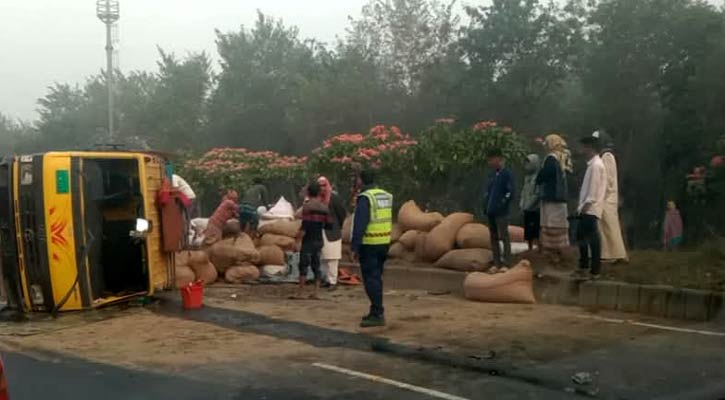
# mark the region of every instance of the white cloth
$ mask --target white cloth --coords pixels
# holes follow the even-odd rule
[[[332,285],[336,285],[338,281],[338,277],[339,265],[340,259],[333,259],[335,260],[330,259],[331,260],[322,260],[323,273],[325,273],[328,283]]]
[[[579,204],[577,209],[578,213],[590,215],[601,218],[604,206],[604,201],[606,193],[607,176],[605,167],[600,155],[596,155],[588,161],[586,173],[581,187],[579,199]]]
[[[323,247],[321,251],[321,260],[338,260],[342,258],[342,240],[332,241],[328,241],[327,236],[325,231],[323,231]]]
[[[261,215],[261,219],[266,220],[287,219],[291,220],[294,219],[295,213],[294,208],[291,203],[287,201],[284,197],[281,197],[273,207],[265,213]]]
[[[611,152],[607,152],[601,157],[606,171],[606,190],[602,215],[600,220],[599,227],[602,243],[602,259],[607,260],[624,260],[628,259],[627,252],[624,244],[623,237],[620,225],[618,209],[619,208],[618,177],[617,164],[614,156]]]
[[[196,200],[196,194],[188,183],[181,177],[179,175],[173,174],[172,177],[172,187],[178,189],[182,193],[190,200]]]
[[[323,247],[321,253],[322,272],[327,276],[327,282],[336,286],[338,277],[339,262],[342,257],[342,240],[334,241],[328,241],[326,233],[323,229]]]

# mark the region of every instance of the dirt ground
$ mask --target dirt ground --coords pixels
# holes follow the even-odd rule
[[[385,293],[388,327],[364,332],[400,343],[439,349],[470,357],[495,355],[495,359],[523,365],[550,361],[583,351],[591,351],[653,333],[647,328],[607,323],[586,318],[587,312],[578,308],[543,305],[510,305],[475,303],[449,295],[437,296],[421,291],[394,291]],[[172,371],[206,363],[231,361],[261,356],[278,359],[301,357],[316,350],[309,345],[268,335],[241,332],[206,323],[161,315],[150,308],[111,309],[84,314],[71,314],[56,320],[48,319],[0,327],[0,344],[24,350],[59,352],[95,361],[140,368],[162,368]],[[347,332],[360,332],[359,319],[367,310],[367,300],[361,287],[347,287],[331,293],[324,292],[321,300],[291,300],[287,298],[296,288],[290,285],[211,287],[206,290],[205,305],[212,307],[258,314],[275,319],[300,322],[309,325]]]
[[[332,293],[324,293],[322,301],[302,300],[291,300],[286,297],[294,292],[294,286],[245,286],[238,288],[221,288],[208,290],[206,304],[217,307],[241,310],[274,318],[293,321],[350,332],[362,332],[390,339],[395,342],[440,349],[472,357],[495,353],[497,358],[519,364],[545,362],[579,352],[592,350],[651,333],[649,329],[625,325],[607,324],[588,318],[591,314],[579,308],[547,305],[527,305],[476,303],[450,295],[432,295],[424,291],[390,290],[385,293],[388,328],[362,331],[358,326],[361,316],[367,312],[368,302],[361,287],[344,288]]]
[[[62,317],[54,322],[38,323],[31,322],[20,326],[1,327],[0,342],[7,348],[25,351],[52,351],[99,362],[130,367],[154,369],[158,367],[171,371],[204,364],[229,362],[250,357],[269,348],[276,349],[273,353],[266,352],[268,356],[284,358],[300,346],[271,337],[242,333],[208,324],[159,315],[151,310],[138,308],[124,311],[115,311],[116,315],[89,322],[78,316]]]

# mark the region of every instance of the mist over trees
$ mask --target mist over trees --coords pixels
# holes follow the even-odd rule
[[[296,27],[260,13],[255,23],[232,32],[215,32],[220,64],[214,69],[209,55],[202,53],[181,56],[160,51],[157,71],[118,72],[116,121],[120,139],[139,140],[156,149],[198,151],[220,146],[267,149],[293,155],[304,154],[335,133],[363,131],[376,124],[395,124],[414,135],[438,118],[454,118],[463,125],[491,119],[510,126],[532,139],[552,132],[563,133],[571,143],[596,129],[605,128],[615,140],[620,166],[623,197],[624,213],[625,225],[647,227],[660,218],[664,201],[671,198],[683,199],[686,172],[713,157],[717,140],[725,131],[725,12],[701,0],[572,0],[560,3],[543,0],[495,0],[487,7],[465,8],[464,15],[456,15],[454,2],[431,0],[371,0],[334,44],[301,37]],[[0,147],[6,152],[82,147],[104,140],[107,110],[104,78],[101,74],[89,77],[83,85],[54,84],[39,102],[39,119],[31,125],[0,116]]]

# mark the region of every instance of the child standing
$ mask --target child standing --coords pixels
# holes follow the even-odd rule
[[[314,293],[309,297],[317,300],[321,277],[320,264],[320,254],[324,244],[323,237],[323,230],[331,228],[331,220],[328,207],[319,200],[320,188],[318,182],[311,182],[307,189],[307,199],[302,208],[302,222],[300,234],[302,235],[302,241],[299,266],[300,273],[299,282],[299,297],[303,295],[306,282],[308,269],[312,268],[315,279]]]
[[[524,166],[526,174],[520,200],[520,207],[524,214],[524,230],[525,240],[527,241],[529,250],[533,250],[534,244],[538,242],[540,230],[540,205],[539,194],[537,188],[536,181],[540,167],[540,159],[538,155],[534,154],[529,154],[526,159]]]

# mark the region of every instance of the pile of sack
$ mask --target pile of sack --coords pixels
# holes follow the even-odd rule
[[[468,272],[485,270],[490,264],[492,259],[492,245],[488,227],[475,221],[473,214],[463,213],[455,213],[445,216],[437,212],[423,212],[415,202],[411,200],[403,204],[398,214],[397,223],[393,226],[392,243],[389,252],[389,257],[393,259],[400,259],[412,262],[432,263],[436,267]],[[510,225],[509,232],[512,242],[524,242],[523,228]]]
[[[205,282],[212,282],[216,281],[218,277],[218,273],[216,268],[210,261],[209,257],[206,251],[200,250],[187,250],[175,253],[174,258],[176,286],[181,287],[187,286],[188,284],[197,280],[202,280]]]
[[[228,283],[239,284],[258,280],[262,274],[269,275],[281,274],[287,270],[287,257],[285,253],[298,251],[299,247],[298,235],[301,225],[301,221],[295,221],[292,205],[283,198],[273,208],[262,214],[258,231],[261,236],[256,242],[249,235],[242,233],[237,219],[229,220],[224,226],[222,240],[207,246],[200,246],[199,250],[182,251],[175,254],[176,281],[178,288],[195,280],[202,280],[206,283],[212,283],[221,278]],[[191,225],[194,231],[200,231],[204,221],[200,220]],[[195,237],[193,243],[200,243],[199,237]]]

